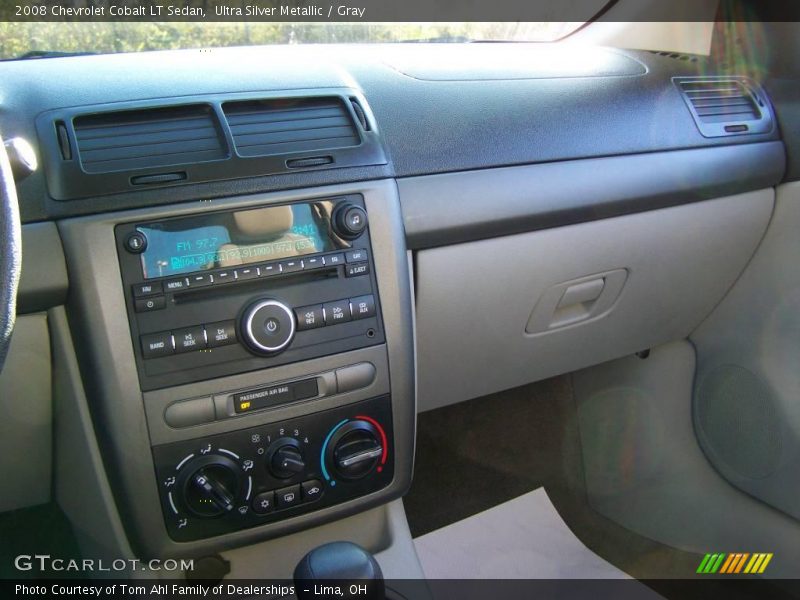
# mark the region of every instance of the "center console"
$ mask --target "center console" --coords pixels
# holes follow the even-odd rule
[[[414,362],[411,283],[395,183],[379,182],[207,201],[67,220],[59,224],[69,262],[71,289],[67,316],[81,356],[92,416],[112,490],[136,553],[142,556],[198,555],[277,536],[352,514],[401,496],[410,486],[415,423]]]

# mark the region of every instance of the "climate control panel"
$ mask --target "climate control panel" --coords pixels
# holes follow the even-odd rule
[[[274,424],[255,427],[192,441],[178,442],[154,447],[153,454],[166,527],[171,539],[181,542],[200,539],[276,521],[347,501],[384,488],[391,483],[394,473],[390,397],[383,396],[358,403]]]

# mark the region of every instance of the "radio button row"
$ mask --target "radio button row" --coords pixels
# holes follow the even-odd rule
[[[349,300],[340,300],[338,301],[330,302],[323,304],[323,309],[326,325],[332,325],[346,322],[351,320]]]
[[[162,294],[163,290],[162,283],[160,282],[151,282],[132,285],[133,294],[134,298],[139,298],[147,296]]]
[[[146,359],[160,357],[170,355],[174,353],[173,341],[170,332],[162,332],[158,333],[141,336],[142,355]]]
[[[345,272],[346,277],[352,277],[369,274],[369,263],[365,262],[363,263],[348,264],[346,267]]]
[[[226,345],[236,343],[235,324],[233,320],[228,321],[222,321],[205,325],[206,334],[208,347],[212,348]]]
[[[201,326],[196,326],[173,331],[173,336],[175,344],[175,352],[180,353],[189,352],[206,348],[205,329]]]
[[[137,298],[134,302],[136,312],[146,312],[163,309],[166,307],[166,300],[164,296],[154,296],[156,297],[142,298]]]
[[[142,354],[145,359],[155,358],[179,353],[183,353],[218,347],[236,343],[237,340],[234,321],[230,320],[184,328],[170,332],[162,332],[141,336]]]
[[[365,262],[368,260],[367,250],[362,248],[358,249],[354,249],[350,250],[345,253],[345,259],[348,264],[350,263]]]

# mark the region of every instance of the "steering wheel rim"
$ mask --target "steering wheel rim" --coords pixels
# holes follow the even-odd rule
[[[11,167],[5,146],[0,142],[0,371],[3,366],[11,340],[16,312],[16,301],[21,265],[21,230],[18,204],[15,184]]]

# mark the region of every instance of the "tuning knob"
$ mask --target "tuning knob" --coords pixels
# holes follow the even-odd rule
[[[338,205],[333,214],[332,222],[333,228],[336,234],[345,239],[354,239],[360,236],[366,228],[368,223],[367,214],[364,209],[354,204],[347,203],[343,203]]]
[[[261,299],[250,305],[242,314],[241,325],[242,337],[252,350],[260,354],[274,354],[282,351],[291,343],[296,329],[295,318],[292,310],[283,303],[273,299]]]
[[[269,471],[276,477],[280,479],[288,479],[304,471],[306,466],[302,450],[298,441],[292,438],[281,438],[273,444],[273,448],[268,453],[267,458]]]
[[[348,423],[336,431],[329,447],[327,460],[333,469],[341,478],[349,480],[359,479],[369,474],[377,465],[384,452],[377,429],[369,422],[362,420],[355,420]]]
[[[237,464],[226,457],[214,455],[199,458],[190,462],[183,468],[178,476],[183,494],[182,500],[188,510],[199,517],[214,517],[230,512],[235,507],[239,490],[239,469]]]

